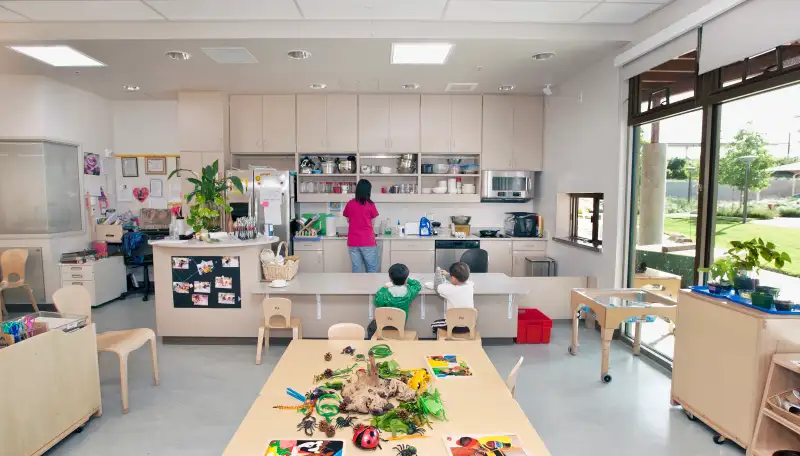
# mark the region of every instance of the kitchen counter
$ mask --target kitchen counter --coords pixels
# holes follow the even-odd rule
[[[438,240],[467,240],[490,241],[539,241],[546,242],[546,239],[533,237],[500,237],[482,238],[477,235],[471,235],[465,238],[458,238],[448,233],[449,234],[441,234],[437,236],[420,236],[416,235],[396,236],[376,236],[376,240],[396,240],[400,241],[405,240],[429,240],[433,241]],[[295,238],[295,240],[310,240],[314,239],[325,240],[345,240],[347,239],[346,235],[341,235],[339,236],[324,236],[312,238]]]
[[[183,248],[198,249],[233,248],[239,248],[255,246],[261,246],[276,243],[279,239],[275,236],[271,237],[261,237],[251,240],[242,240],[231,238],[220,239],[218,242],[203,242],[196,239],[184,240],[172,240],[168,239],[152,241],[149,241],[149,244],[155,247]]]

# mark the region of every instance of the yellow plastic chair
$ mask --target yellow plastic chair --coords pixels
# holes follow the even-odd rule
[[[372,340],[418,340],[417,332],[412,330],[405,330],[406,318],[406,313],[400,309],[389,307],[380,307],[375,309],[375,317],[377,328],[376,333],[373,335]]]
[[[256,359],[256,364],[260,366],[262,358],[262,348],[269,348],[269,329],[292,329],[293,336],[293,340],[302,339],[302,323],[300,318],[295,317],[291,317],[291,312],[292,304],[289,299],[272,297],[274,298],[265,298],[262,303],[264,315],[264,323],[259,327],[257,352]]]
[[[149,328],[138,328],[129,330],[109,331],[97,334],[97,352],[113,352],[119,357],[121,389],[123,413],[128,413],[129,409],[128,384],[128,354],[142,347],[149,342],[152,356],[152,361],[155,385],[159,386],[159,377],[156,342],[156,336],[153,330]],[[56,291],[53,295],[53,301],[58,312],[70,315],[80,315],[89,317],[87,323],[91,324],[91,297],[89,293],[84,287],[77,285],[70,285]]]
[[[473,308],[451,308],[446,311],[445,316],[448,325],[447,329],[439,329],[437,332],[437,340],[466,341],[480,341],[480,336],[477,330],[477,310]],[[469,333],[453,333],[454,327],[464,327],[468,329]]]
[[[351,323],[340,323],[330,326],[328,332],[328,340],[365,340],[365,328],[359,324]]]
[[[2,271],[2,280],[0,280],[0,318],[3,315],[8,315],[3,296],[3,291],[14,288],[24,288],[32,305],[35,313],[40,311],[34,297],[31,287],[25,283],[25,267],[29,253],[26,249],[10,249],[0,253],[0,268]],[[17,280],[11,281],[11,275],[17,276]]]

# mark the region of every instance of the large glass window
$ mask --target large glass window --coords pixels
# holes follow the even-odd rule
[[[693,51],[668,61],[640,75],[638,81],[639,113],[645,113],[657,108],[695,97],[697,77],[697,52]]]

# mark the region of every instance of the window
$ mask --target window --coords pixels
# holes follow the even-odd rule
[[[797,66],[800,62],[800,41],[795,41],[748,58],[742,61],[736,62],[719,69],[718,89],[731,87],[745,81],[763,79]]]
[[[569,227],[567,236],[555,237],[554,239],[563,243],[573,244],[599,251],[602,245],[602,233],[603,193],[570,193],[566,195],[569,199]]]
[[[668,61],[642,74],[637,77],[639,114],[649,112],[655,109],[695,97],[697,77],[697,51],[693,51]]]

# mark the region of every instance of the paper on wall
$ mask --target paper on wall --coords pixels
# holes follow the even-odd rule
[[[133,187],[127,184],[121,184],[118,186],[117,199],[118,202],[133,202],[133,192],[132,194]]]
[[[276,224],[281,224],[281,206],[282,200],[279,196],[278,198],[264,199],[261,203],[265,221],[268,223]]]
[[[169,185],[169,195],[168,197],[170,202],[181,202],[181,185],[179,181],[178,182],[172,181]]]
[[[167,209],[167,200],[164,198],[158,198],[150,197],[149,200],[149,204],[150,208],[155,209]]]

